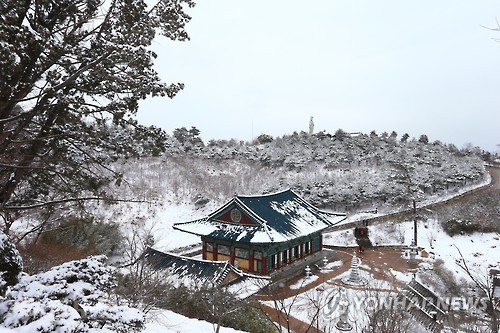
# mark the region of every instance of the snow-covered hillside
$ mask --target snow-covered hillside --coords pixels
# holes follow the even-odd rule
[[[397,139],[397,134],[382,134],[358,135],[317,133],[311,136],[305,133],[295,134],[274,139],[269,138],[263,143],[248,144],[244,143],[212,141],[206,146],[198,139],[183,139],[181,143],[174,137],[168,137],[168,148],[162,157],[124,160],[116,166],[134,187],[136,198],[154,200],[166,196],[178,202],[196,197],[218,201],[225,200],[235,193],[248,194],[276,192],[285,188],[291,188],[319,207],[352,211],[373,207],[400,207],[414,200],[421,201],[432,195],[440,195],[447,191],[457,190],[472,183],[482,182],[487,176],[479,150],[459,150],[452,145],[447,145],[438,141],[431,143],[422,138],[418,140]]]
[[[127,178],[131,179],[126,191],[117,190],[135,197],[152,203],[131,204],[107,217],[112,220],[134,221],[145,223],[155,237],[155,248],[166,251],[198,243],[200,238],[171,229],[171,225],[176,222],[193,220],[205,216],[231,197],[235,193],[246,194],[263,193],[288,187],[292,187],[313,203],[331,209],[351,211],[349,221],[357,220],[364,215],[368,217],[409,208],[409,200],[381,199],[384,195],[393,198],[413,193],[420,205],[435,203],[488,184],[490,179],[477,155],[450,150],[439,143],[433,146],[416,141],[407,144],[420,149],[422,156],[412,159],[417,153],[408,151],[402,155],[408,175],[404,177],[391,159],[391,153],[380,158],[379,162],[361,162],[340,164],[336,167],[325,167],[324,161],[311,159],[299,167],[289,168],[293,164],[277,163],[267,164],[258,159],[244,159],[236,153],[234,158],[224,158],[217,156],[195,155],[191,149],[188,154],[180,153],[140,161],[128,161],[120,166]],[[442,259],[447,267],[456,274],[457,280],[466,279],[465,274],[454,264],[458,257],[457,247],[463,250],[464,256],[476,269],[485,269],[499,264],[495,257],[487,254],[497,248],[498,234],[477,234],[454,237],[447,236],[438,222],[432,216],[424,222],[420,222],[419,245],[432,252],[433,258]],[[413,223],[395,221],[385,224],[372,226],[370,230],[374,237],[372,241],[378,245],[410,245]],[[350,230],[326,235],[325,243],[339,246],[355,244]],[[377,207],[377,213],[361,213]],[[304,148],[299,145],[294,148],[301,153]],[[349,198],[356,198],[353,206]],[[472,243],[475,251],[470,251]]]

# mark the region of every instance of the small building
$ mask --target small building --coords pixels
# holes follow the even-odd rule
[[[227,262],[200,260],[195,259],[162,252],[148,247],[144,254],[144,257],[152,268],[158,271],[163,270],[167,272],[166,276],[168,277],[167,281],[177,287],[181,284],[189,287],[196,285],[216,286],[228,284],[240,278],[241,274]]]
[[[181,256],[162,252],[148,247],[142,256],[150,266],[155,270],[159,272],[163,272],[165,282],[171,283],[175,287],[182,285],[190,289],[195,289],[204,287],[209,288],[224,286],[228,288],[227,291],[235,291],[235,295],[241,299],[249,297],[263,287],[269,284],[270,280],[269,277],[264,277],[243,272],[236,268],[226,261],[225,262],[204,260]]]
[[[225,261],[246,272],[266,275],[278,269],[322,250],[322,232],[327,228],[342,221],[346,218],[345,214],[327,212],[318,209],[307,202],[290,189],[277,193],[258,196],[244,196],[236,195],[228,202],[205,218],[173,225],[174,229],[201,236],[202,244],[202,256],[203,260]]]

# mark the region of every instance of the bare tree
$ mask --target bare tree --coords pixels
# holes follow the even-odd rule
[[[165,282],[165,278],[161,273],[150,266],[144,258],[144,254],[147,248],[153,246],[155,242],[153,234],[153,227],[146,228],[145,226],[132,225],[129,229],[129,233],[124,242],[123,251],[125,262],[121,266],[123,273],[119,275],[117,293],[125,297],[130,305],[141,308],[142,311],[147,312],[162,304],[167,296],[172,286]]]
[[[472,282],[480,291],[487,301],[487,304],[484,311],[489,318],[489,328],[492,333],[498,333],[500,324],[498,316],[498,309],[500,305],[500,301],[494,297],[494,277],[490,271],[479,270],[470,266],[469,264],[458,247],[456,247],[461,258],[457,261],[457,265],[465,272]]]
[[[225,318],[245,308],[247,304],[239,299],[235,298],[234,294],[228,291],[226,287],[215,287],[203,286],[197,291],[200,293],[203,303],[210,314],[215,333],[219,333],[222,325]]]
[[[354,296],[359,299],[352,304],[357,307],[356,311],[359,317],[354,324],[355,324],[358,331],[374,333],[402,333],[412,331],[411,327],[413,323],[410,315],[402,305],[404,302],[397,302],[398,292],[396,285],[396,280],[394,276],[388,287],[387,281],[372,280],[369,285],[361,291],[356,291]]]
[[[298,331],[303,332],[316,332],[320,331],[327,332],[332,329],[334,323],[324,313],[324,311],[335,294],[330,293],[325,289],[323,285],[306,291],[301,293],[292,291],[286,286],[281,284],[268,287],[263,287],[260,292],[264,295],[256,305],[279,332],[293,333]],[[298,312],[303,312],[307,314],[307,321],[303,318],[299,319],[292,315]],[[307,280],[303,278],[299,290],[304,286]]]
[[[297,296],[292,299],[290,303],[286,303],[286,299],[284,290],[284,286],[282,287],[265,287],[260,291],[263,291],[265,295],[264,301],[265,300],[273,304],[269,306],[260,302],[256,303],[258,307],[269,321],[274,325],[279,332],[284,332],[292,333],[290,321],[291,321],[291,313],[292,307],[296,300],[297,300]]]
[[[371,333],[403,333],[412,331],[412,327],[414,323],[410,320],[410,314],[402,309],[377,309],[370,314],[370,323],[369,325]]]

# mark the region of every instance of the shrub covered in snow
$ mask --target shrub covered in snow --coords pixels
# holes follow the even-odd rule
[[[18,277],[21,272],[23,268],[23,264],[22,259],[19,253],[14,244],[10,242],[7,236],[0,231],[0,295],[3,295],[5,292],[7,287],[16,284],[18,281]]]
[[[115,269],[105,264],[106,256],[98,256],[70,262],[57,266],[46,272],[30,276],[22,276],[19,282],[7,291],[5,297],[0,299],[0,327],[15,328],[22,332],[113,332],[131,332],[141,330],[144,324],[144,315],[136,309],[114,304],[108,292],[115,286],[114,275]]]
[[[479,230],[478,225],[474,224],[469,220],[465,220],[453,218],[451,219],[443,222],[442,225],[444,230],[451,236],[457,235],[460,234],[469,234]]]
[[[500,225],[498,222],[500,219],[500,202],[498,198],[500,191],[490,187],[487,191],[468,200],[450,204],[438,210],[438,212],[443,228],[449,235],[468,234],[475,232],[500,232]]]

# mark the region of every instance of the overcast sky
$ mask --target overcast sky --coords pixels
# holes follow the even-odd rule
[[[333,133],[340,128],[349,132],[397,132],[400,138],[405,132],[416,138],[426,133],[431,141],[438,140],[456,145],[461,149],[467,142],[491,151],[500,151],[500,76],[500,43],[494,41],[500,34],[486,28],[495,28],[500,17],[500,0],[393,0],[321,0],[307,1],[285,0],[198,0],[196,7],[188,11],[192,18],[187,28],[192,40],[186,43],[157,39],[153,48],[158,54],[156,68],[165,82],[183,82],[187,86],[174,100],[155,98],[141,103],[138,119],[145,125],[155,124],[170,133],[176,128],[196,126],[205,141],[212,139],[229,139],[250,140],[262,133],[278,136],[308,129],[310,116],[314,116],[315,132],[323,130]]]

